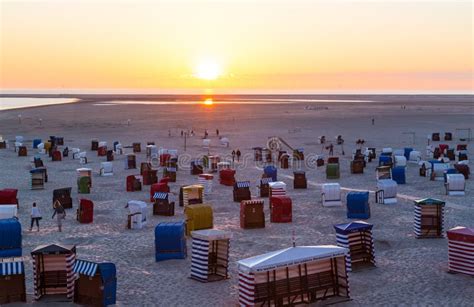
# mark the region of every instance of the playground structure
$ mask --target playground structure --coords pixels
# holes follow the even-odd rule
[[[282,138],[277,136],[273,136],[268,138],[267,145],[268,149],[270,150],[272,155],[274,155],[278,154],[281,150],[282,144],[286,146],[291,152],[292,155],[294,156],[295,153],[301,152],[290,145],[283,139]],[[278,161],[278,159],[273,159],[273,157],[272,156],[272,161]],[[295,161],[295,159],[292,160]]]

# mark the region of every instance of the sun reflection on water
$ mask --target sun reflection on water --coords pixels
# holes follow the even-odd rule
[[[214,103],[212,98],[208,98],[204,100],[203,103],[204,105],[208,106],[212,106]]]

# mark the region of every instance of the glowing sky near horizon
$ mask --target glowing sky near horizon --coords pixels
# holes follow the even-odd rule
[[[34,89],[154,89],[178,93],[186,91],[203,92],[288,91],[294,92],[323,91],[473,91],[473,5],[471,1],[342,1],[267,0],[173,1],[118,0],[10,1],[0,0],[0,86],[2,90],[23,88]],[[202,65],[209,62],[214,63],[206,72],[196,74]]]

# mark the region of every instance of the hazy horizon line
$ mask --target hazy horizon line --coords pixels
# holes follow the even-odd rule
[[[104,88],[102,89],[0,89],[0,96],[17,95],[156,95],[179,96],[185,95],[202,96],[247,95],[474,95],[474,89],[458,90],[417,90],[405,91],[383,90],[272,90],[268,89],[258,90],[242,90],[238,91],[228,90],[217,90],[207,89],[199,91],[195,90],[169,90],[147,89],[110,89]]]

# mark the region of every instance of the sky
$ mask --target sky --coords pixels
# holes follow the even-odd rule
[[[473,5],[471,1],[449,0],[434,1],[380,0],[376,1],[316,0],[223,0],[217,1],[193,0],[60,0],[0,0],[0,87],[3,92],[25,89],[41,90],[128,91],[167,93],[320,93],[426,92],[472,93],[474,88],[473,21]]]

